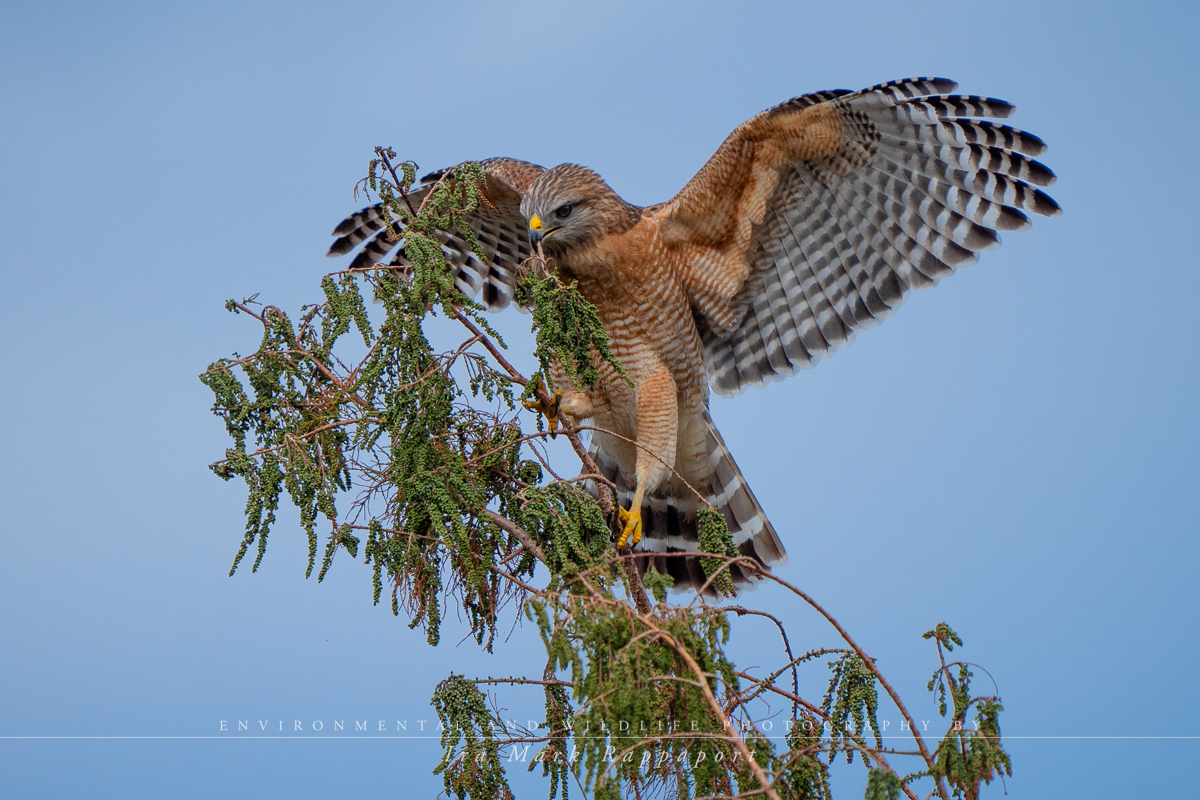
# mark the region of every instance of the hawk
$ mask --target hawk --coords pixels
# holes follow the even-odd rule
[[[468,220],[486,260],[480,261],[460,235],[446,230],[440,238],[460,290],[499,310],[511,303],[517,268],[541,246],[562,275],[596,306],[616,356],[634,381],[632,388],[605,362],[597,390],[583,391],[562,380],[561,414],[595,428],[589,452],[618,490],[623,531],[617,545],[652,553],[697,552],[697,492],[724,515],[740,552],[764,565],[786,561],[785,548],[742,476],[708,413],[709,389],[726,396],[790,376],[851,343],[856,333],[891,316],[913,289],[927,289],[1001,242],[997,232],[1029,228],[1027,212],[1056,217],[1061,209],[1044,191],[1056,176],[1035,158],[1047,148],[1040,138],[989,120],[1008,117],[1015,108],[1002,100],[953,94],[955,81],[917,77],[885,83],[859,91],[824,91],[791,99],[740,124],[675,198],[642,208],[622,200],[593,170],[569,163],[550,169],[505,157],[482,161],[487,199]],[[365,242],[350,269],[407,264],[402,242],[389,239],[379,205],[361,210],[336,227],[329,256],[346,254]],[[653,558],[651,567],[674,577],[676,588],[701,587],[706,579],[696,557]],[[411,196],[418,201],[442,173],[434,173]],[[734,569],[735,583],[752,583],[752,570]]]

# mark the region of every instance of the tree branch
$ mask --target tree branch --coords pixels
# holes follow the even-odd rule
[[[528,532],[507,518],[494,511],[485,508],[481,511],[488,519],[502,529],[517,538],[527,551],[544,564],[548,563],[544,552]]]

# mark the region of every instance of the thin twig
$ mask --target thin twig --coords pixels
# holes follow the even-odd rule
[[[750,615],[755,615],[767,618],[774,622],[779,630],[785,646],[785,650],[790,660],[793,679],[793,687],[795,694],[799,695],[797,662],[793,656],[787,634],[783,623],[775,616],[766,612],[749,609],[742,606],[725,606],[725,610],[736,612],[739,616]]]

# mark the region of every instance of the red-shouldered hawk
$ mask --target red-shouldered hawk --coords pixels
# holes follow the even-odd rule
[[[913,289],[926,289],[1000,242],[996,232],[1029,228],[1026,211],[1055,217],[1061,208],[1039,188],[1053,185],[1054,173],[1033,158],[1046,149],[1038,137],[982,118],[1008,118],[1014,107],[1000,100],[950,94],[957,86],[950,80],[918,78],[886,83],[860,91],[825,91],[792,99],[739,125],[683,190],[666,203],[643,208],[624,202],[594,171],[568,163],[549,169],[513,159],[484,160],[487,199],[469,220],[488,263],[480,262],[463,239],[448,231],[441,238],[460,290],[499,310],[513,298],[514,274],[537,242],[597,308],[615,354],[636,384],[632,388],[604,363],[596,392],[565,391],[561,411],[607,432],[595,432],[589,448],[598,465],[617,485],[626,527],[619,543],[651,552],[697,552],[696,497],[684,480],[724,514],[740,552],[765,564],[785,561],[785,549],[731,457],[707,411],[709,386],[724,396],[782,379],[851,343],[856,332],[889,317]],[[345,254],[366,241],[350,268],[370,268],[381,262],[406,265],[402,242],[389,241],[377,206],[362,210],[339,225],[329,255]],[[658,558],[653,567],[674,577],[676,587],[698,587],[706,581],[696,558]],[[735,582],[746,583],[752,576],[735,569]]]

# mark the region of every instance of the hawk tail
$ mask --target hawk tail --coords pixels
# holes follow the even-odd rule
[[[762,565],[786,563],[787,555],[783,545],[739,469],[706,409],[704,415],[707,432],[707,453],[715,469],[708,485],[696,488],[710,505],[723,515],[738,551]],[[698,590],[708,581],[698,556],[667,555],[677,553],[695,553],[700,551],[696,512],[702,505],[693,491],[683,495],[652,490],[646,494],[641,510],[643,537],[635,552],[665,554],[660,557],[637,559],[639,571],[643,573],[648,569],[672,576],[675,590]],[[635,476],[622,474],[615,457],[593,441],[589,450],[601,472],[617,486],[618,499],[624,507],[631,502],[634,491]],[[730,570],[737,589],[753,589],[757,579],[752,570],[734,564]],[[716,595],[711,586],[707,594]]]

